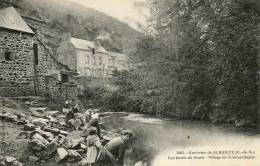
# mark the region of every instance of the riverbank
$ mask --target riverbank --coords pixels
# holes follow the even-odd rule
[[[170,166],[178,164],[174,160],[170,160],[167,157],[175,154],[177,150],[182,151],[191,150],[192,148],[193,151],[200,150],[204,151],[209,149],[214,150],[221,151],[238,149],[241,150],[253,148],[257,151],[260,140],[260,135],[253,133],[249,132],[237,131],[237,129],[231,128],[227,126],[217,126],[213,124],[201,122],[201,121],[176,120],[165,118],[167,119],[158,118],[151,116],[140,114],[128,114],[130,115],[119,117],[111,117],[103,119],[104,125],[105,123],[107,127],[116,129],[127,128],[131,128],[135,132],[138,139],[135,141],[134,146],[138,147],[143,150],[145,155],[150,156],[151,164],[154,166],[160,166],[164,164],[158,165],[158,161],[159,161],[170,161],[166,164]]]
[[[184,120],[165,118],[160,118],[142,114],[122,112],[102,112],[100,121],[102,128],[102,134],[108,138],[112,138],[114,134],[118,133],[124,129],[130,129],[134,131],[135,135],[135,140],[130,144],[129,148],[126,152],[125,160],[126,166],[139,166],[138,163],[145,163],[149,166],[153,164],[153,161],[167,151],[175,150],[176,148],[183,149],[195,147],[211,146],[216,146],[235,143],[242,144],[245,142],[250,146],[250,140],[255,140],[259,138],[259,134],[254,131],[246,130],[241,130],[230,125],[215,125],[207,122]],[[4,144],[7,148],[1,148],[2,155],[10,155],[20,160],[28,166],[39,165],[47,165],[54,166],[58,164],[54,157],[50,160],[41,160],[36,156],[30,157],[31,153],[29,153],[27,148],[31,140],[27,138],[18,138],[19,134],[24,132],[24,126],[11,122],[1,121],[2,127],[0,127],[6,129],[0,134],[2,139],[4,134]],[[21,115],[27,119],[32,119],[28,117],[46,118],[44,112],[48,114],[57,113],[57,111],[50,111],[46,110],[43,112],[35,110],[31,110],[20,108],[6,108],[5,106],[4,110],[10,114]],[[63,128],[59,128],[68,132],[68,138],[72,140],[79,140],[82,131],[68,130]],[[62,127],[63,118],[61,118],[59,123]],[[15,145],[18,141],[19,145]],[[59,117],[63,116],[55,115]]]
[[[0,135],[1,139],[1,162],[5,162],[6,158],[13,158],[18,161],[27,166],[46,165],[54,166],[62,164],[65,165],[73,165],[77,166],[80,161],[86,156],[86,144],[81,139],[82,130],[74,130],[66,128],[64,121],[65,116],[61,112],[48,110],[45,108],[29,108],[31,109],[20,108],[0,107],[1,112],[0,117],[0,124],[1,131]],[[107,127],[107,124],[103,124],[103,119],[109,117],[111,113],[101,113],[100,125],[104,143],[119,135],[121,129],[119,130]],[[137,150],[140,148],[134,149],[131,144],[126,156],[126,162],[127,166],[133,166],[138,162],[144,162],[143,158],[140,154],[144,152]],[[113,113],[114,117],[124,116],[124,114]],[[11,166],[19,166],[12,163],[11,163]]]

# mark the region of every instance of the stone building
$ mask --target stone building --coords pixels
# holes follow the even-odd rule
[[[71,81],[73,76],[77,74],[76,72],[69,71],[67,66],[57,61],[53,55],[51,55],[36,34],[26,23],[13,7],[9,7],[0,10],[0,96],[23,96],[34,95],[32,96],[48,95],[51,97],[59,99],[74,98],[77,96],[76,85]],[[66,94],[64,91],[66,88]]]
[[[126,55],[117,53],[107,52],[105,48],[103,48],[100,44],[93,42],[77,38],[72,37],[68,37],[68,39],[63,41],[58,49],[57,53],[59,56],[59,61],[67,65],[70,69],[79,73],[79,76],[83,76],[99,78],[106,78],[110,77],[114,69],[123,70],[128,69],[128,59]]]
[[[61,43],[60,47],[58,49],[57,54],[59,55],[59,59],[62,63],[67,65],[71,70],[76,71],[78,72],[80,76],[87,76],[92,77],[103,78],[107,77],[108,73],[108,57],[109,59],[108,53],[103,47],[93,42],[85,40],[72,37],[70,37],[69,40],[65,40],[65,41]]]

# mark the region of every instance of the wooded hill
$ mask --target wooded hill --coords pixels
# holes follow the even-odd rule
[[[103,13],[98,11],[91,8],[86,8],[78,4],[70,2],[66,0],[62,1],[42,0],[0,0],[0,8],[2,8],[10,6],[14,6],[20,13],[29,25],[36,31],[38,35],[41,39],[51,51],[55,55],[56,50],[60,42],[65,39],[66,34],[72,35],[74,37],[82,38],[87,40],[91,40],[100,39],[102,44],[108,51],[112,51],[124,53],[133,53],[135,50],[135,44],[138,42],[138,38],[143,35],[132,28],[125,23],[118,20]]]

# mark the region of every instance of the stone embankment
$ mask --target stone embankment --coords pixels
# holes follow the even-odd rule
[[[65,116],[62,112],[56,111],[48,111],[48,107],[30,107],[30,103],[26,103],[29,105],[27,109],[17,110],[13,112],[5,111],[0,112],[0,118],[2,122],[10,123],[18,125],[22,130],[18,135],[16,139],[28,139],[28,144],[27,148],[28,152],[26,157],[27,165],[45,165],[50,162],[59,164],[62,163],[69,163],[77,165],[80,161],[86,157],[87,147],[84,141],[80,135],[83,131],[75,131],[66,127],[65,122]],[[0,156],[0,165],[21,166],[24,165],[14,158],[9,156]],[[101,130],[103,137],[102,143],[104,144],[119,134],[111,131],[106,131],[104,126],[101,125],[103,130]],[[100,115],[105,118],[111,114],[105,113]]]

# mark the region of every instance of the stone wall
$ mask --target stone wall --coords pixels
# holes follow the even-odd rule
[[[57,80],[57,78],[53,77],[48,77],[48,86],[49,84],[48,90],[50,97],[56,100],[62,100],[64,101],[68,99],[77,99],[77,86],[76,84],[66,83],[62,83]]]
[[[4,30],[0,29],[0,81],[2,85],[1,87],[16,87],[21,89],[25,94],[30,95],[31,91],[33,87],[33,76],[34,72],[33,63],[33,52],[32,48],[33,42],[33,35],[28,34],[9,31]],[[15,91],[10,91],[10,96]]]
[[[36,95],[41,96],[50,95],[50,97],[64,99],[68,97],[73,98],[77,97],[76,85],[70,84],[61,84],[57,78],[49,82],[48,79],[48,74],[50,70],[67,70],[66,66],[65,66],[60,63],[53,57],[50,54],[41,41],[31,34],[23,33],[18,32],[4,29],[0,29],[0,96],[31,96]],[[38,64],[35,64],[35,58],[34,53],[33,44],[37,44],[38,60]]]

